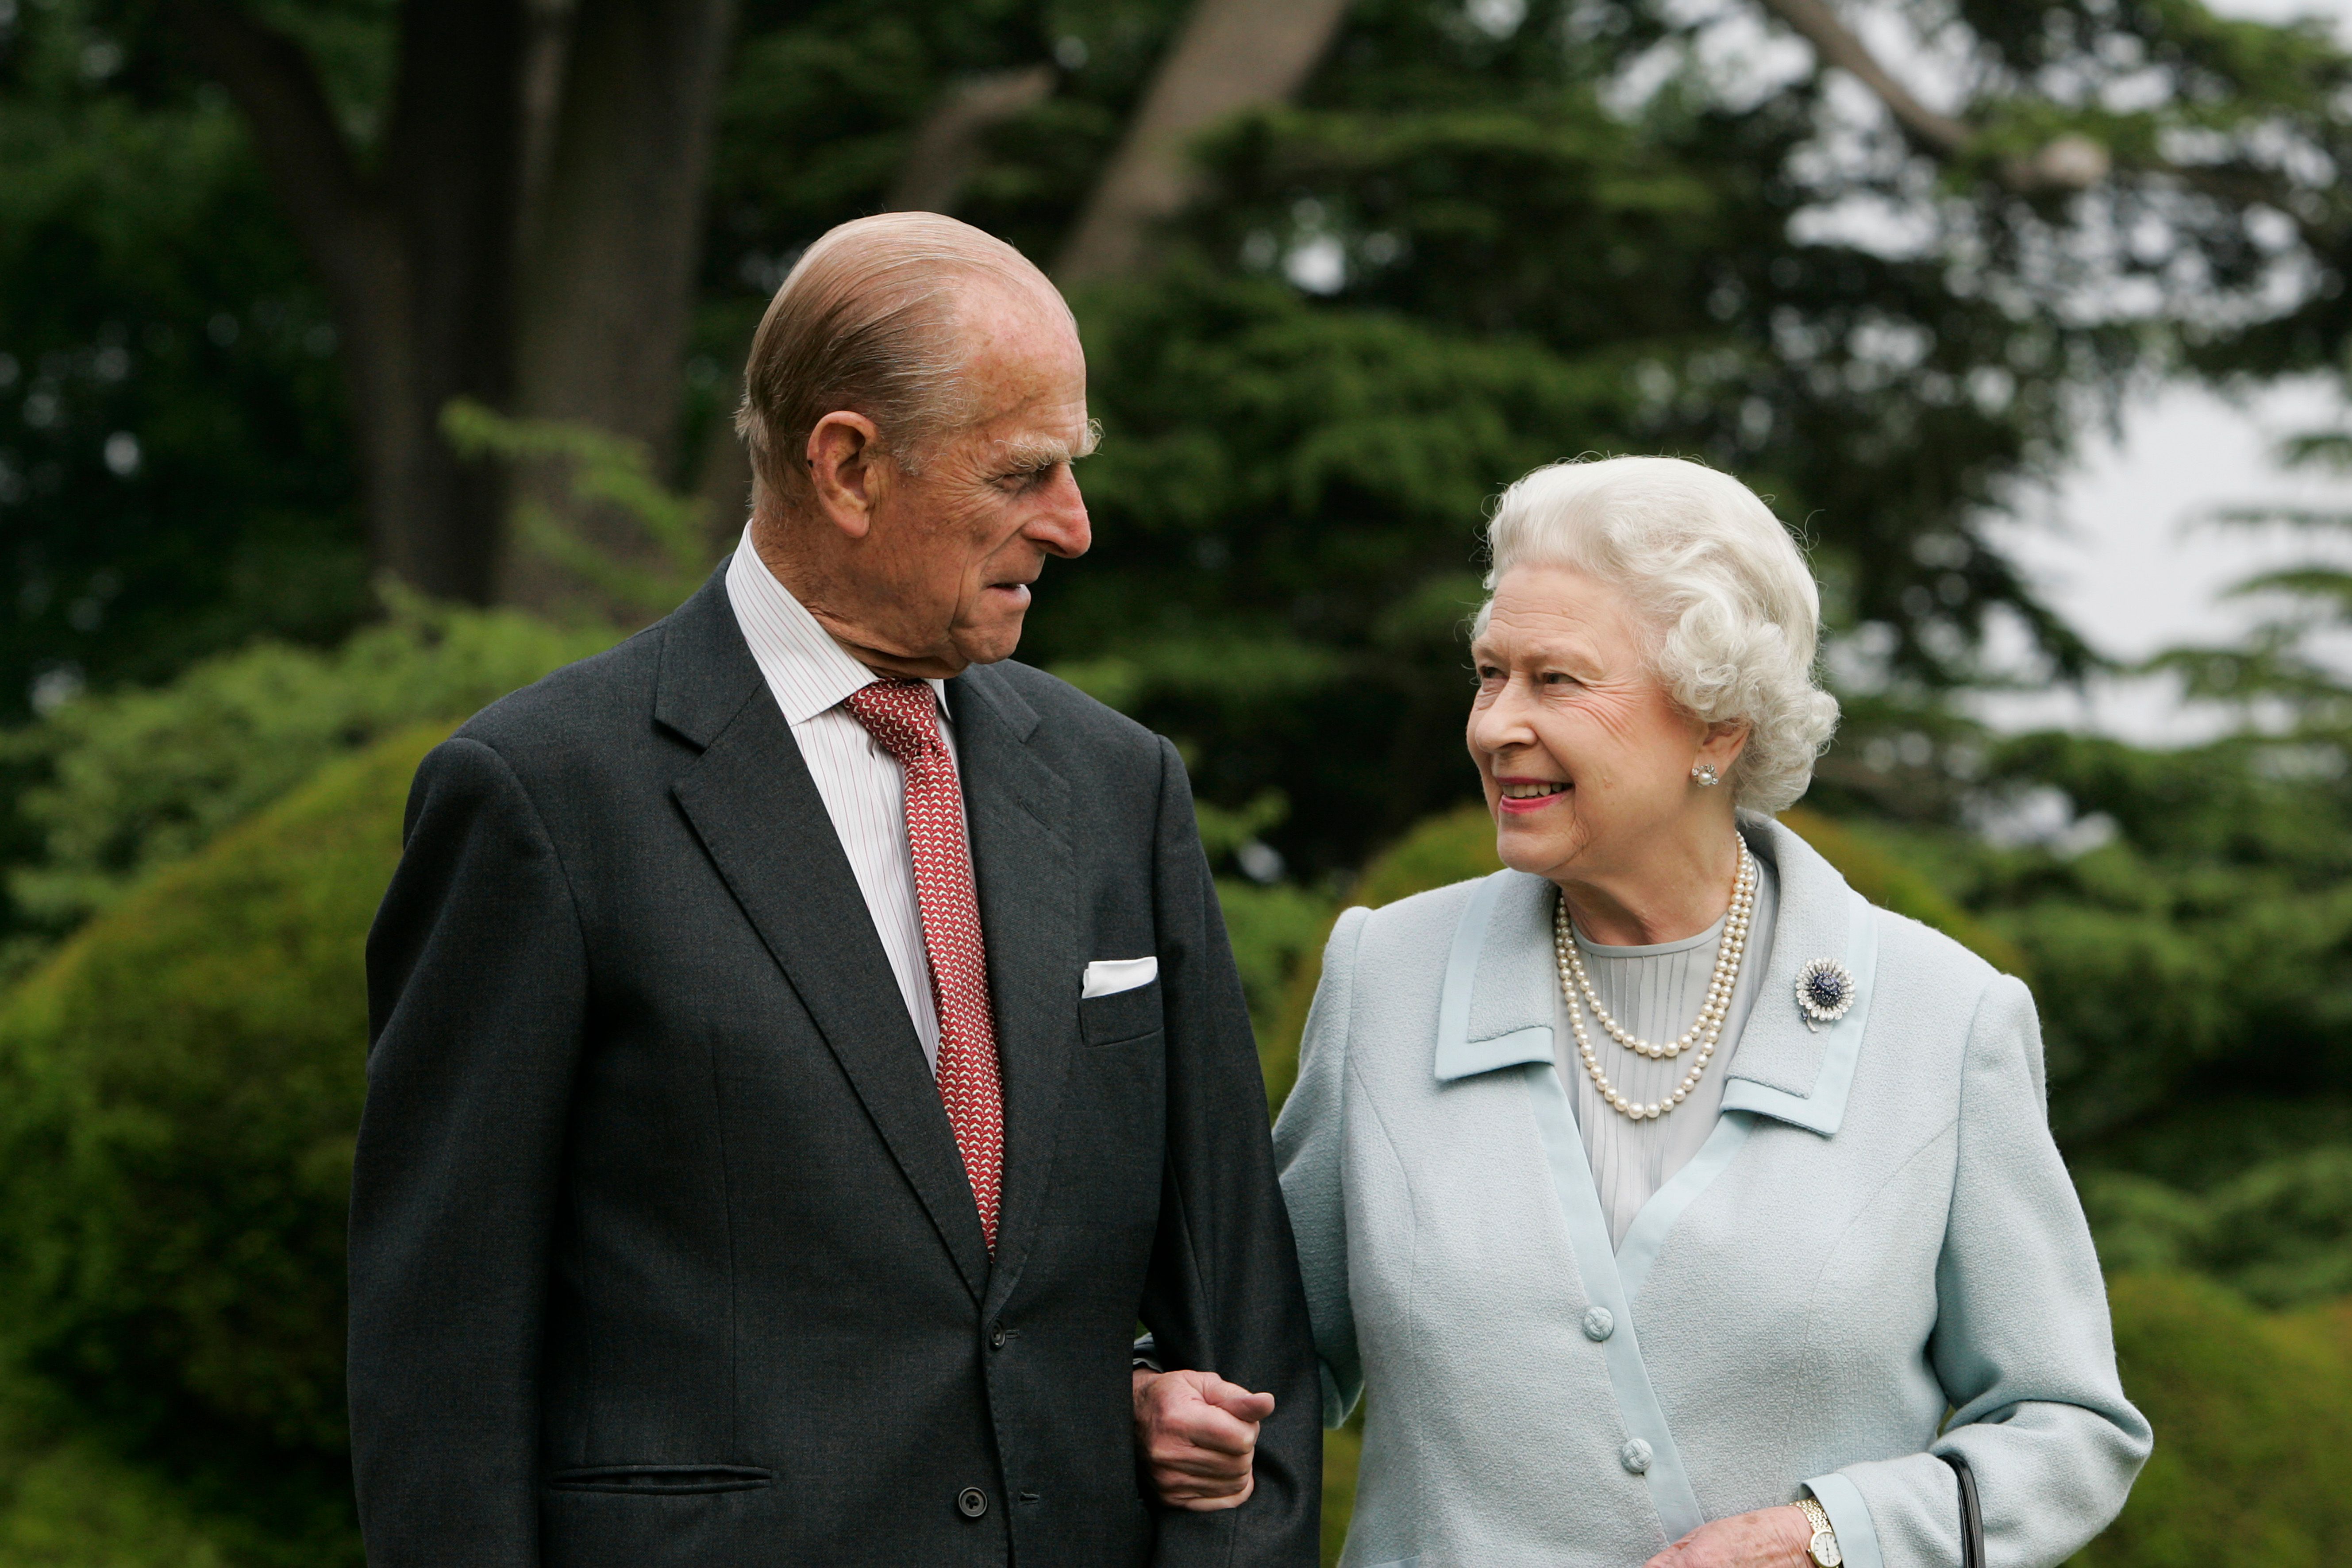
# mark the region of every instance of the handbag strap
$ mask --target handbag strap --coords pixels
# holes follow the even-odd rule
[[[1954,1452],[1942,1452],[1936,1456],[1951,1467],[1958,1481],[1963,1568],[1985,1568],[1986,1552],[1983,1524],[1977,1486],[1972,1468],[1964,1455]]]

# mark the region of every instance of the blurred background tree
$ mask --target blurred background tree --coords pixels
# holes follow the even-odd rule
[[[1989,732],[1952,699],[1976,686],[2075,679],[2101,662],[2024,580],[1992,527],[2150,376],[2234,383],[2347,368],[2352,65],[2323,27],[2225,20],[2185,0],[0,0],[0,1562],[321,1561],[349,1550],[335,1387],[334,1151],[357,1094],[357,936],[396,838],[397,777],[426,734],[659,611],[740,529],[749,475],[727,422],[752,326],[800,248],[835,222],[889,206],[955,211],[1049,264],[1079,310],[1106,445],[1083,472],[1097,546],[1045,580],[1023,653],[1180,741],[1278,1095],[1332,912],[1479,872],[1489,851],[1458,741],[1477,521],[1501,482],[1580,451],[1674,451],[1739,472],[1804,534],[1827,588],[1832,672],[1849,714],[1801,822],[1859,886],[2031,975],[2048,1025],[2053,1115],[2112,1266],[2152,1283],[2118,1293],[2126,1359],[2205,1434],[2252,1432],[2242,1388],[2179,1347],[2259,1325],[2265,1354],[2340,1405],[2349,1349],[2330,1298],[2352,1292],[2352,696],[2329,652],[2352,594],[2322,568],[2261,584],[2283,610],[2244,647],[2178,651],[2163,663],[2243,721],[2214,743],[2162,752],[2092,736]],[[2244,1543],[2222,1528],[2335,1482],[2237,1459],[2155,1471],[2099,1562],[2167,1563]],[[2317,1512],[2260,1562],[2340,1556],[2342,1523]]]

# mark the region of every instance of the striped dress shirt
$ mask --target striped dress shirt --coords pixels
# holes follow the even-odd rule
[[[848,694],[880,678],[839,645],[760,561],[748,526],[729,567],[725,586],[740,630],[795,739],[838,836],[927,1058],[936,1071],[940,1030],[924,941],[906,823],[903,770],[843,704]],[[961,766],[942,681],[932,680],[942,741]]]

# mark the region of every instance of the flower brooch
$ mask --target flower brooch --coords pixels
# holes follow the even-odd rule
[[[1795,987],[1796,1001],[1809,1030],[1817,1031],[1822,1024],[1833,1023],[1844,1016],[1854,1002],[1857,988],[1853,974],[1840,963],[1825,959],[1817,959],[1807,963],[1798,975]]]

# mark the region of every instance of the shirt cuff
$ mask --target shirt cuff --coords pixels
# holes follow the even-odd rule
[[[1883,1555],[1867,1505],[1855,1483],[1841,1473],[1832,1473],[1803,1483],[1829,1517],[1845,1568],[1884,1568]]]
[[[1147,1369],[1156,1373],[1163,1373],[1166,1370],[1157,1358],[1155,1336],[1147,1334],[1137,1338],[1132,1346],[1132,1369]]]

